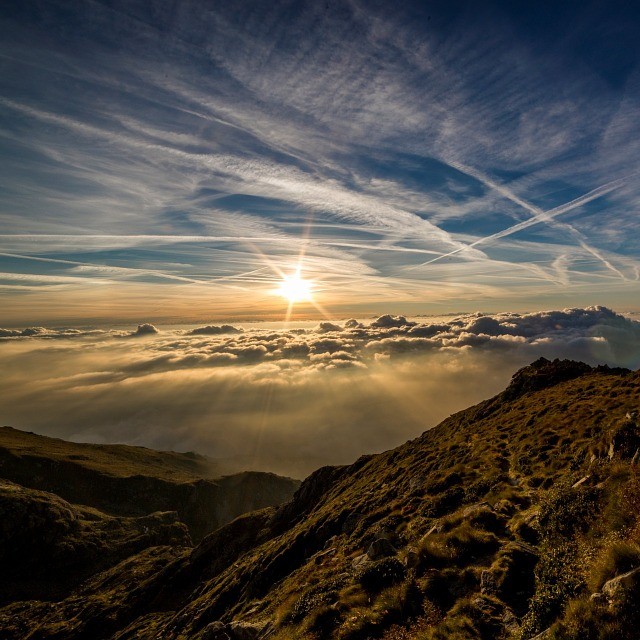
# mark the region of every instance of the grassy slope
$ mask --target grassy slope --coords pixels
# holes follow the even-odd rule
[[[627,453],[618,447],[610,461],[608,446],[625,421],[625,414],[640,407],[640,373],[600,370],[560,363],[540,363],[521,372],[503,394],[448,418],[433,430],[393,451],[362,458],[350,467],[321,469],[304,482],[291,504],[242,517],[206,538],[189,556],[179,556],[155,573],[141,556],[145,581],[141,586],[126,567],[111,569],[108,583],[130,593],[124,605],[99,605],[108,590],[98,580],[83,593],[42,611],[37,604],[0,610],[0,626],[9,638],[109,638],[119,629],[118,638],[204,638],[212,621],[244,620],[270,626],[273,640],[335,638],[358,640],[380,637],[388,639],[529,638],[551,626],[547,637],[576,640],[582,638],[636,639],[637,611],[626,601],[599,606],[588,598],[609,578],[640,564],[640,481]],[[398,550],[394,557],[355,568],[354,563],[381,534]],[[74,616],[80,598],[92,604],[90,617]],[[107,618],[113,623],[95,636],[96,620]]]
[[[137,475],[150,476],[180,482],[185,482],[203,478],[216,478],[223,474],[215,460],[193,453],[180,453],[169,451],[157,451],[142,447],[122,445],[100,445],[70,442],[22,431],[8,427],[0,427],[0,450],[20,458],[29,457],[33,459],[40,458],[73,463],[103,474],[122,477],[128,477]]]
[[[193,539],[198,542],[207,533],[247,511],[281,503],[289,499],[299,484],[296,480],[258,472],[246,472],[215,478],[218,468],[213,460],[193,453],[162,452],[140,447],[120,445],[100,445],[72,443],[4,427],[0,429],[0,477],[33,489],[55,493],[70,502],[94,507],[108,514],[119,516],[138,517],[157,511],[177,511],[181,520],[187,524]]]

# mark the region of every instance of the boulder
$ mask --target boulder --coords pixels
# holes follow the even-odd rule
[[[227,630],[227,626],[220,621],[216,621],[207,625],[204,629],[201,636],[202,640],[232,640]]]
[[[355,557],[353,561],[352,562],[352,567],[353,569],[357,569],[362,566],[363,566],[368,563],[371,562],[368,555],[365,553]]]
[[[488,570],[483,570],[481,574],[480,586],[482,595],[495,595],[498,589],[495,576],[492,571]]]
[[[640,566],[630,571],[620,575],[606,582],[602,588],[602,593],[608,600],[610,605],[614,607],[627,601],[630,597],[634,597],[640,589]]]
[[[371,544],[367,550],[367,556],[372,560],[376,560],[396,555],[397,551],[387,538],[376,538]]]
[[[231,632],[231,636],[232,640],[257,640],[264,629],[264,625],[254,623],[242,622],[232,622],[227,626]]]
[[[405,568],[410,569],[417,567],[420,559],[418,550],[413,547],[409,547],[406,554],[405,559]]]

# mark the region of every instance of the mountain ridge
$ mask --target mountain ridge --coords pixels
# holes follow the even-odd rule
[[[164,546],[146,550],[103,572],[69,597],[53,603],[13,603],[0,610],[0,627],[9,638],[228,639],[258,638],[287,639],[396,640],[492,639],[633,640],[640,620],[637,602],[640,589],[640,479],[637,468],[640,434],[636,411],[640,405],[640,372],[541,359],[513,375],[512,384],[502,394],[453,415],[419,437],[395,449],[358,459],[353,465],[321,468],[306,479],[287,504],[244,515],[208,535],[192,551]]]
[[[72,503],[96,508],[108,515],[123,517],[141,517],[153,512],[175,511],[188,526],[192,539],[197,542],[209,532],[247,511],[281,503],[289,498],[298,485],[299,481],[269,473],[248,471],[216,478],[207,458],[198,454],[169,452],[125,445],[106,445],[75,443],[2,426],[0,430],[0,476],[28,488],[53,493]]]

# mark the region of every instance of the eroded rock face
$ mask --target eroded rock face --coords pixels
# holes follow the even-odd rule
[[[511,400],[526,394],[556,385],[561,382],[574,379],[592,370],[586,363],[558,359],[550,361],[542,356],[530,365],[521,369],[515,373],[508,388],[503,393],[504,398]]]
[[[367,550],[367,556],[372,560],[378,560],[383,558],[395,556],[398,552],[388,539],[383,537],[377,537],[371,544]]]

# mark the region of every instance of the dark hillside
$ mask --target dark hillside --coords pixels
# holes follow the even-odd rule
[[[206,534],[245,512],[283,503],[291,497],[300,482],[266,473],[248,472],[217,478],[213,476],[216,468],[214,460],[192,453],[161,452],[145,448],[120,445],[98,445],[73,443],[4,427],[0,429],[0,477],[30,488],[53,493],[72,503],[90,506],[115,516],[140,517],[156,511],[176,511],[180,519],[187,524],[192,538],[197,542]]]
[[[364,640],[368,638],[434,640],[482,639],[637,640],[640,619],[640,478],[636,464],[640,453],[640,373],[567,362],[541,360],[515,374],[512,385],[499,396],[454,415],[415,440],[384,454],[363,457],[350,467],[324,468],[308,477],[289,504],[243,516],[206,537],[193,551],[145,551],[104,572],[58,603],[14,603],[0,610],[0,627],[7,638],[77,638],[241,640],[245,638]]]

